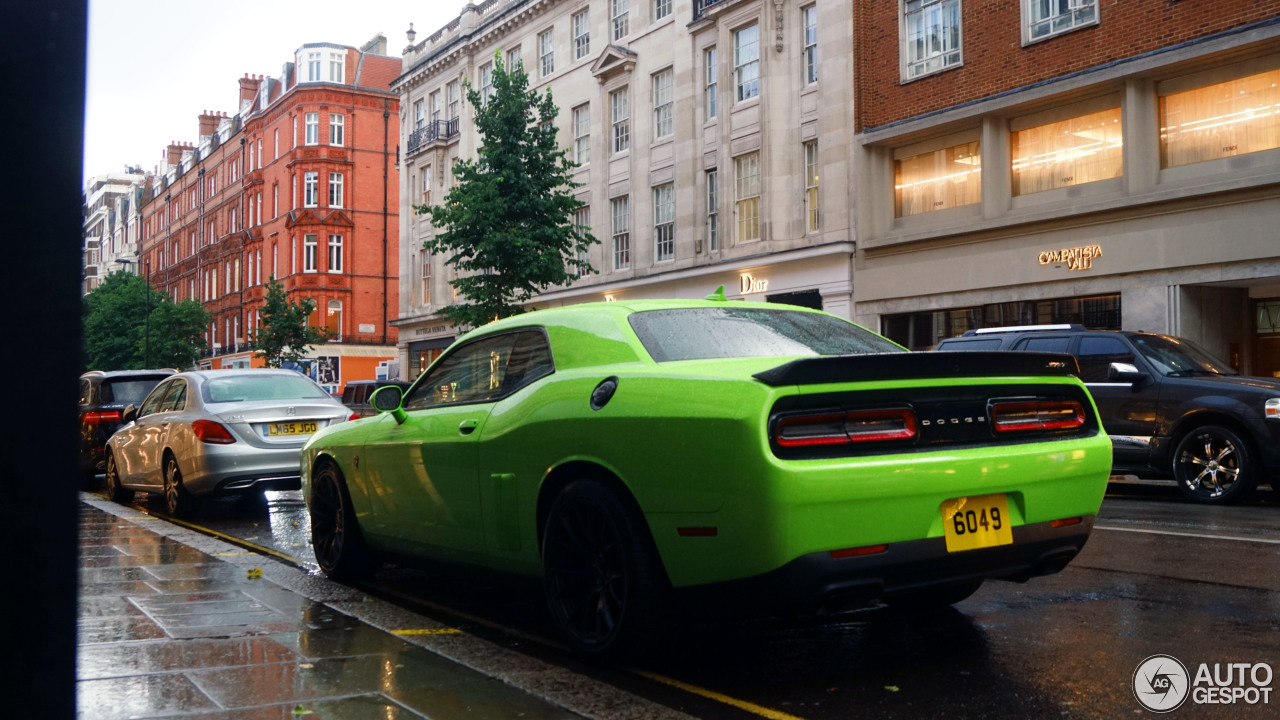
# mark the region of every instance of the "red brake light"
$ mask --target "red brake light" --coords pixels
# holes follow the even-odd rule
[[[119,411],[102,411],[100,412],[87,412],[83,414],[83,421],[92,424],[110,422],[115,422],[121,420],[121,415]]]
[[[360,419],[361,416],[357,413],[353,412],[347,419],[349,421],[354,421]]]
[[[1083,426],[1085,422],[1084,408],[1081,403],[1074,401],[1020,401],[996,402],[991,405],[991,418],[994,429],[998,432],[1019,432],[1070,429]]]
[[[779,420],[776,427],[776,442],[783,447],[793,447],[846,444],[858,442],[871,442],[905,440],[914,438],[917,433],[916,419],[912,410],[908,408],[887,408],[844,412],[827,412],[786,417]]]
[[[193,422],[192,427],[193,431],[197,438],[206,443],[217,444],[227,444],[234,443],[235,439],[225,427],[219,423],[204,419],[200,419]]]

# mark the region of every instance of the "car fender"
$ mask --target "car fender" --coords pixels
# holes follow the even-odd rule
[[[1218,395],[1201,395],[1188,399],[1169,409],[1167,421],[1161,423],[1162,431],[1156,441],[1158,446],[1153,452],[1152,465],[1166,470],[1172,461],[1172,455],[1177,444],[1185,433],[1196,427],[1211,424],[1221,424],[1234,425],[1245,433],[1246,439],[1256,443],[1256,429],[1252,426],[1261,421],[1260,411],[1252,411],[1248,404],[1237,399]]]

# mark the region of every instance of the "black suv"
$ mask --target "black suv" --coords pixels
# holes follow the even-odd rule
[[[171,369],[156,370],[90,371],[81,375],[79,406],[80,430],[79,454],[80,466],[87,486],[91,486],[96,475],[104,471],[104,450],[106,442],[122,423],[122,414],[127,405],[140,405],[143,398],[162,380],[176,372]]]
[[[1186,339],[1145,332],[1089,330],[1080,325],[1045,325],[968,330],[963,336],[942,340],[934,350],[957,351],[999,350],[1068,353],[1077,357],[1081,378],[1091,392],[1113,444],[1113,472],[1147,478],[1174,478],[1187,497],[1204,503],[1226,503],[1246,498],[1260,483],[1280,488],[1280,380],[1243,376]]]

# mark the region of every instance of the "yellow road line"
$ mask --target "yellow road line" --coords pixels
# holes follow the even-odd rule
[[[173,523],[229,542],[233,544],[250,547],[257,551],[289,562],[296,565],[302,565],[301,561],[285,553],[244,540],[244,539],[218,532],[208,528],[166,516],[158,519],[163,519]]]
[[[690,693],[723,703],[754,714],[773,720],[803,720],[799,717],[751,703],[657,674],[646,671],[631,669],[632,672],[657,682],[672,686]]]
[[[456,628],[421,628],[419,629],[410,629],[392,630],[391,632],[396,635],[405,636],[432,635],[441,635],[460,634],[463,632]]]

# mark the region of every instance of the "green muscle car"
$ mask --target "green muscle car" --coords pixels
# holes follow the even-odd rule
[[[775,304],[725,301],[720,293],[703,301],[648,300],[580,305],[532,312],[489,324],[462,337],[407,389],[381,388],[372,401],[381,414],[321,429],[302,450],[303,489],[311,513],[313,546],[322,571],[340,580],[374,573],[382,557],[413,557],[471,564],[542,578],[552,619],[572,649],[594,660],[615,660],[648,650],[676,609],[712,608],[714,612],[830,613],[879,602],[915,607],[958,603],[988,579],[1018,580],[1059,571],[1079,552],[1088,537],[1109,476],[1112,449],[1071,355],[1036,353],[913,353],[859,326],[824,312]]]

